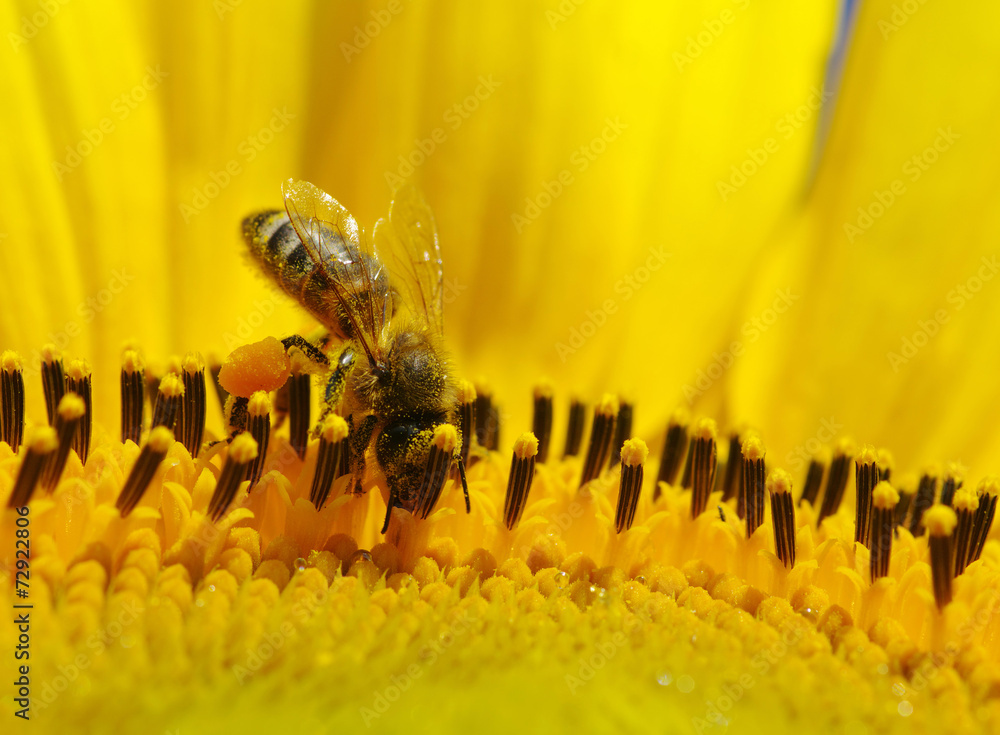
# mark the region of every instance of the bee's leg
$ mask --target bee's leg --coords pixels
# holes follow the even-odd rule
[[[346,384],[347,378],[356,360],[356,355],[349,345],[344,347],[336,359],[325,389],[324,398],[324,406],[313,434],[318,432],[320,427],[326,418],[340,403],[346,390]]]
[[[353,469],[355,476],[355,493],[359,495],[362,491],[362,483],[365,467],[365,459],[366,451],[371,439],[376,423],[376,418],[374,414],[369,414],[363,418],[356,431],[352,422],[349,437],[350,454],[355,460],[357,467]]]
[[[320,349],[300,335],[295,334],[287,337],[281,340],[286,352],[293,347],[299,348],[309,360],[314,363],[324,367],[328,367],[330,363],[329,359]]]
[[[398,494],[394,482],[389,482],[390,489],[390,493],[385,517],[381,532],[384,536],[388,529],[393,507],[399,507],[398,498]]]
[[[467,514],[471,513],[471,506],[465,470],[465,465],[462,459],[459,457],[456,462],[463,490]]]
[[[247,430],[249,417],[248,408],[249,398],[230,395],[227,399],[224,408],[227,435],[225,439],[209,443],[208,448],[224,442],[229,443],[239,434]]]

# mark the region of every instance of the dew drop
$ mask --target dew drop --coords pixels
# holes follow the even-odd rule
[[[892,690],[895,695],[899,697],[904,696],[906,692],[905,688],[903,684],[898,682],[892,686]]]
[[[213,592],[217,589],[216,588],[214,584],[213,585],[209,585],[209,590]]]
[[[306,559],[300,557],[295,560],[295,567],[300,571],[304,571],[306,568]]]
[[[902,700],[898,705],[897,709],[900,715],[904,717],[907,717],[911,715],[913,711],[913,707],[911,703],[906,700]]]
[[[657,676],[657,683],[663,686],[668,686],[672,683],[673,679],[672,675],[668,672],[664,671]]]
[[[695,681],[690,675],[684,675],[677,679],[677,687],[679,691],[686,694],[694,690],[695,686]]]

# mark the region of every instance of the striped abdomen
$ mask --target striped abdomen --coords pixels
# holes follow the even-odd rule
[[[321,237],[329,257],[322,263],[315,262],[299,238],[285,211],[273,210],[250,216],[243,221],[243,234],[252,254],[269,276],[289,295],[298,301],[325,326],[347,339],[355,336],[344,305],[338,302],[330,279],[334,279],[345,287],[341,290],[353,303],[349,307],[354,310],[362,308],[362,301],[372,299],[375,304],[382,304],[389,294],[388,278],[371,256],[360,252],[354,244],[345,242],[333,229],[324,227]],[[373,281],[367,277],[368,272],[377,274]]]

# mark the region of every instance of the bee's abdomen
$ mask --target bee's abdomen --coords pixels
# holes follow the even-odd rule
[[[297,235],[286,213],[278,210],[259,213],[246,218],[243,223],[243,234],[253,256],[259,261],[265,272],[277,282],[290,295],[298,299],[302,290],[303,282],[312,272],[313,267],[305,247]]]

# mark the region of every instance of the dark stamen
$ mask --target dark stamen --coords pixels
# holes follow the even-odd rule
[[[924,523],[929,535],[928,542],[935,600],[940,611],[952,600],[953,558],[953,535],[957,522],[956,514],[950,507],[942,504],[936,504],[924,513]]]
[[[86,406],[84,400],[75,393],[65,393],[61,399],[56,412],[54,426],[57,436],[59,445],[55,453],[50,455],[43,471],[41,482],[42,486],[48,490],[54,489],[60,480],[73,444],[73,440],[81,420],[86,412]]]
[[[799,503],[808,502],[814,509],[830,462],[830,454],[828,449],[824,448],[810,460]]]
[[[871,518],[869,526],[870,558],[870,576],[872,582],[888,575],[893,540],[896,524],[896,510],[899,500],[899,493],[886,481],[880,481],[873,490],[871,496]]]
[[[938,478],[937,468],[926,468],[920,479],[917,491],[913,501],[909,530],[914,537],[924,534],[924,530],[922,518],[925,511],[933,505],[935,497]]]
[[[791,494],[792,484],[790,475],[782,469],[776,469],[771,473],[766,482],[766,489],[770,495],[776,554],[786,568],[790,569],[794,567],[796,551],[795,536],[795,512]]]
[[[742,441],[739,432],[734,431],[730,435],[729,445],[724,476],[722,484],[722,500],[727,501],[737,496],[742,482],[743,458],[741,452]]]
[[[247,466],[247,478],[250,482],[249,489],[252,489],[259,480],[263,472],[263,468],[267,453],[271,429],[270,416],[273,406],[267,391],[256,391],[251,397],[248,404],[248,431],[257,443],[258,449],[258,456]]]
[[[50,426],[54,426],[57,408],[65,392],[65,378],[63,360],[60,352],[52,345],[45,345],[42,350],[41,372],[48,422]]]
[[[958,463],[949,463],[946,469],[941,491],[939,503],[946,505],[951,506],[956,490],[962,487],[963,483],[963,475],[961,467]]]
[[[654,492],[654,501],[661,495],[660,483],[674,485],[681,467],[681,463],[686,455],[688,440],[688,430],[689,418],[687,412],[679,408],[672,416],[668,425]]]
[[[122,368],[120,378],[121,402],[121,432],[122,442],[131,441],[138,445],[143,428],[143,421],[145,394],[145,376],[144,365],[138,353],[133,350],[125,350],[122,359]]]
[[[348,427],[346,421],[340,416],[330,413],[324,420],[321,430],[315,472],[310,492],[310,500],[318,511],[322,508],[328,498],[334,482],[339,475],[342,454],[347,447]]]
[[[978,501],[973,528],[973,539],[970,547],[968,563],[972,563],[980,558],[983,548],[991,528],[996,510],[998,494],[1000,490],[1000,481],[996,478],[984,478],[979,484],[977,489]]]
[[[855,461],[856,467],[856,507],[855,540],[870,548],[869,543],[871,524],[872,492],[878,483],[879,471],[876,450],[870,445],[864,445]]]
[[[17,353],[7,350],[0,357],[0,441],[6,442],[16,455],[23,439],[25,423],[25,395],[23,373],[21,361]]]
[[[247,467],[258,455],[257,442],[247,433],[241,433],[234,438],[229,447],[227,458],[224,464],[208,507],[207,514],[213,522],[217,522],[226,512],[236,495],[247,474]]]
[[[969,561],[969,556],[972,540],[975,515],[978,503],[978,499],[973,491],[967,488],[959,488],[953,496],[953,508],[956,514],[957,522],[953,537],[954,577],[962,574]]]
[[[621,533],[631,528],[640,496],[644,472],[644,464],[648,456],[648,446],[640,439],[629,439],[624,442],[621,451],[621,474],[615,520],[617,532]]]
[[[766,486],[765,448],[759,436],[751,432],[744,441],[741,448],[742,455],[744,459],[743,474],[742,496],[745,515],[747,539],[751,538],[755,531],[764,523],[764,501]]]
[[[88,364],[82,360],[73,360],[68,367],[66,375],[66,384],[67,390],[76,393],[84,400],[85,410],[73,439],[72,448],[77,452],[82,464],[86,464],[89,453],[91,441],[93,417],[92,398],[92,381],[91,370]]]
[[[304,459],[308,443],[310,425],[312,376],[306,372],[297,373],[293,372],[288,381],[289,403],[289,441],[292,448],[300,459]]]
[[[176,373],[168,373],[160,382],[152,417],[151,427],[164,426],[173,432],[181,410],[181,405],[184,395],[184,383]]]
[[[476,389],[470,381],[462,380],[459,386],[459,403],[456,415],[457,427],[461,434],[462,445],[461,443],[460,457],[463,465],[468,465],[473,436],[476,424]]]
[[[139,502],[151,483],[157,470],[174,442],[173,432],[162,426],[152,428],[146,443],[141,450],[135,464],[130,472],[116,501],[116,506],[123,518],[129,515]]]
[[[549,383],[537,385],[534,391],[532,431],[538,442],[538,448],[537,461],[543,463],[547,461],[551,441],[554,415],[553,390]]]
[[[481,383],[476,388],[476,396],[474,413],[476,425],[476,438],[479,446],[494,451],[498,445],[499,435],[498,419],[499,415],[493,404],[491,388]]]
[[[846,438],[840,440],[833,457],[827,482],[822,501],[820,512],[817,519],[817,527],[826,518],[836,513],[842,501],[849,477],[849,468],[854,456],[855,450],[853,442]]]
[[[693,455],[694,445],[693,441],[688,444],[684,467],[680,484],[683,489],[691,489],[692,487]]]
[[[633,420],[633,407],[631,403],[626,402],[622,402],[619,407],[615,425],[615,432],[612,444],[612,451],[608,469],[612,469],[621,462],[620,453],[625,441],[631,436]]]
[[[691,451],[691,512],[692,518],[696,518],[705,511],[714,482],[717,462],[716,431],[716,423],[711,419],[701,419],[692,432]]]
[[[510,472],[506,492],[504,506],[504,521],[507,528],[512,531],[519,523],[526,505],[528,496],[534,478],[536,457],[538,453],[539,442],[533,433],[528,432],[521,435],[514,444]]]
[[[7,504],[8,508],[27,506],[39,481],[46,464],[58,447],[58,439],[54,428],[47,426],[35,428],[33,438],[27,445],[27,450],[17,475],[12,492]]]
[[[879,448],[877,455],[877,462],[879,473],[879,481],[889,481],[891,477],[894,466],[894,457],[888,449],[884,448]]]
[[[563,457],[577,456],[581,448],[586,419],[586,405],[575,398],[571,400],[567,429],[567,433]]]
[[[904,488],[899,488],[899,502],[896,504],[894,518],[897,526],[905,526],[908,514],[915,496],[913,492]]]
[[[435,427],[422,480],[413,514],[422,519],[426,519],[434,507],[442,491],[452,463],[456,459],[459,449],[459,442],[457,428],[449,424],[442,424]]]
[[[615,422],[619,406],[617,398],[610,394],[606,394],[599,405],[595,408],[590,439],[579,486],[581,488],[599,475],[607,460],[613,439]]]
[[[197,458],[201,448],[205,427],[207,407],[206,382],[204,365],[200,355],[189,353],[182,362],[180,375],[183,383],[183,395],[180,415],[177,420],[179,439],[193,458]]]

